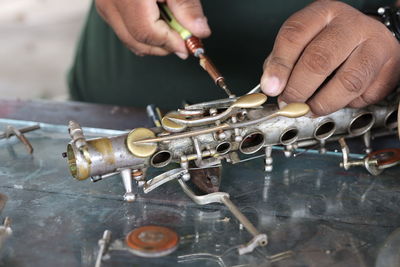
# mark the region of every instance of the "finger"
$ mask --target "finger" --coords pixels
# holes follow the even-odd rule
[[[393,90],[398,83],[399,79],[400,60],[397,55],[397,59],[393,58],[386,63],[381,70],[378,75],[377,79],[371,84],[369,88],[367,88],[366,92],[359,97],[350,102],[348,106],[354,108],[360,108],[368,105],[373,104],[381,100]]]
[[[212,33],[207,22],[207,18],[204,15],[202,7],[200,0],[166,0],[167,4],[178,21],[194,35],[197,37],[202,38],[208,37]]]
[[[349,27],[344,27],[339,22],[330,24],[311,41],[303,53],[293,69],[286,86],[281,96],[282,100],[288,103],[293,102],[306,102],[322,84],[349,56],[352,52],[362,41],[361,34],[355,33],[353,29]]]
[[[179,34],[172,30],[164,21],[160,20],[160,14],[156,1],[130,0],[120,0],[116,6],[121,15],[122,20],[131,36],[138,42],[147,45],[160,47],[168,51],[183,54],[187,57],[188,53],[184,43]]]
[[[285,87],[288,79],[296,62],[304,49],[311,40],[329,23],[332,18],[325,9],[321,8],[321,2],[317,1],[291,16],[282,26],[276,38],[273,49],[264,67],[264,72],[261,81],[261,87],[264,93],[271,96],[279,95]]]
[[[110,5],[105,8],[107,8],[107,12],[104,12],[104,9],[98,7],[98,12],[114,30],[115,33],[124,45],[128,47],[131,51],[140,56],[147,55],[152,55],[163,56],[171,53],[165,49],[159,47],[147,45],[140,43],[133,38],[127,29],[118,11],[114,5]]]
[[[388,58],[387,52],[380,48],[381,45],[378,43],[366,42],[356,49],[334,76],[308,103],[313,113],[317,115],[326,115],[346,106],[347,105],[356,98],[363,94],[376,78]]]

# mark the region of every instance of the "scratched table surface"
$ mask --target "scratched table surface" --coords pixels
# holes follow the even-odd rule
[[[236,248],[252,238],[238,223],[224,206],[216,204],[199,206],[192,202],[181,190],[177,183],[173,181],[146,195],[141,192],[135,203],[126,203],[122,201],[123,188],[120,177],[115,176],[96,183],[76,181],[69,175],[66,162],[61,156],[69,139],[66,126],[43,124],[40,130],[26,134],[35,150],[33,155],[28,155],[23,145],[14,137],[7,140],[0,140],[0,192],[9,197],[0,217],[9,216],[12,220],[13,233],[0,252],[0,266],[94,266],[98,248],[98,241],[106,229],[111,230],[113,243],[121,241],[132,230],[143,225],[160,225],[169,227],[177,232],[181,238],[179,248],[171,255],[155,259],[147,259],[132,255],[128,251],[112,250],[101,266],[400,266],[400,167],[389,169],[377,177],[370,176],[363,168],[354,168],[348,171],[339,168],[341,154],[320,155],[311,151],[286,160],[281,151],[274,151],[274,171],[268,174],[263,172],[263,159],[259,158],[231,166],[224,163],[221,190],[229,193],[232,200],[259,230],[269,236],[269,243],[266,247],[258,248],[251,254],[239,256]],[[112,135],[122,133],[115,130],[86,128],[87,137]],[[7,125],[23,127],[34,123],[0,118],[0,130]],[[398,139],[386,139],[389,145],[398,146]]]

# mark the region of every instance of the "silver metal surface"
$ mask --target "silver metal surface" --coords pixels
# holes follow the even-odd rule
[[[162,185],[170,181],[181,178],[182,176],[188,172],[188,170],[182,168],[178,168],[163,173],[151,179],[147,180],[144,186],[143,187],[143,191],[144,193],[148,193]]]
[[[210,193],[205,195],[199,196],[194,194],[193,192],[186,184],[183,180],[179,179],[179,183],[184,192],[188,196],[196,203],[200,205],[205,205],[213,203],[221,203],[225,205],[231,212],[235,217],[245,228],[253,237],[253,239],[245,245],[241,245],[238,249],[240,255],[251,253],[256,247],[261,246],[266,246],[268,242],[267,235],[260,233],[248,219],[243,214],[237,207],[230,199],[228,194],[224,192],[220,192]]]
[[[340,138],[339,141],[342,150],[342,154],[343,160],[339,165],[347,171],[350,167],[361,166],[365,167],[366,170],[373,175],[376,176],[382,173],[383,169],[378,168],[378,160],[376,159],[372,159],[367,156],[366,156],[362,159],[355,160],[351,161],[349,156],[350,154],[349,148],[344,138]]]
[[[90,156],[90,164],[87,160],[82,154],[77,147],[71,143],[71,148],[73,152],[76,157],[76,163],[78,166],[82,166],[90,165],[90,171],[89,176],[95,176],[102,175],[115,172],[119,169],[129,168],[133,169],[137,169],[142,167],[145,163],[146,159],[133,156],[129,151],[126,145],[126,140],[127,134],[111,137],[96,138],[87,140],[87,149]],[[100,149],[95,145],[103,140],[107,140],[105,141],[110,144],[109,147],[113,150],[107,151],[98,150]]]
[[[121,176],[126,193],[124,195],[124,200],[128,202],[132,202],[135,201],[136,197],[134,193],[132,191],[132,169],[127,168],[122,170],[121,171]]]
[[[112,235],[111,231],[107,230],[105,230],[103,234],[103,236],[98,242],[99,249],[96,260],[95,265],[95,267],[101,267],[102,260],[104,255],[107,251],[111,241],[111,235]]]

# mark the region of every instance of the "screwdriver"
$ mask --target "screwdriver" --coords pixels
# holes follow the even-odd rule
[[[224,77],[220,73],[210,59],[210,58],[205,55],[205,50],[203,45],[200,39],[192,35],[192,33],[181,25],[175,18],[170,10],[165,3],[158,3],[159,8],[161,16],[171,28],[177,32],[185,42],[187,48],[192,55],[199,58],[199,62],[201,67],[205,70],[219,87],[223,89],[230,98],[235,97],[226,85]]]

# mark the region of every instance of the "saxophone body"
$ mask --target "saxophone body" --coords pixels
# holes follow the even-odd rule
[[[66,154],[71,175],[80,181],[92,177],[92,181],[98,181],[110,175],[121,174],[126,191],[125,200],[132,202],[135,198],[132,192],[132,181],[146,193],[173,179],[182,179],[186,181],[191,179],[190,168],[208,168],[220,165],[223,160],[234,164],[240,160],[240,154],[251,155],[261,151],[265,151],[265,171],[271,171],[273,163],[271,154],[273,146],[283,146],[285,155],[289,158],[296,148],[319,145],[321,154],[326,152],[325,143],[345,138],[362,137],[365,143],[366,151],[370,153],[370,139],[377,136],[397,134],[398,122],[398,99],[393,97],[378,104],[359,109],[345,108],[326,116],[314,117],[308,115],[308,105],[298,103],[290,104],[280,109],[276,104],[265,104],[266,98],[263,94],[252,92],[242,97],[225,99],[193,105],[166,114],[160,121],[161,126],[149,129],[145,128],[137,128],[123,135],[91,139],[86,139],[78,123],[70,122],[69,129],[72,140],[68,145]],[[146,171],[149,167],[162,168],[171,164],[180,164],[179,168],[150,179],[146,178]]]

